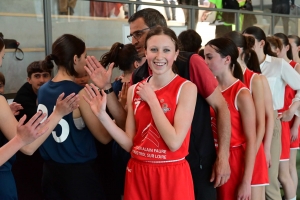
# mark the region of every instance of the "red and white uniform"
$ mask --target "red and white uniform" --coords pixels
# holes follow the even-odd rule
[[[292,87],[287,86],[285,92],[285,101],[287,100],[290,104],[290,106],[292,102],[290,101],[295,97],[296,91],[291,88]],[[291,142],[290,140],[290,149],[299,149],[300,145],[300,139],[299,141],[300,133],[300,127],[298,130],[298,137],[295,141]],[[292,60],[289,64],[294,68],[296,67],[297,64],[298,63]],[[294,116],[293,118],[289,123],[289,127],[292,128],[294,121]],[[288,100],[289,98],[290,100]]]
[[[269,185],[268,171],[265,154],[262,142],[261,144],[256,155],[256,158],[253,173],[251,184],[253,186],[258,186]],[[244,72],[244,83],[249,89],[252,94],[252,87],[251,87],[254,76],[258,75],[258,74],[246,68]]]
[[[236,80],[233,84],[226,89],[221,92],[226,101],[230,112],[231,120],[231,131],[230,150],[229,165],[230,163],[231,173],[230,178],[227,183],[217,188],[217,192],[218,200],[231,200],[237,198],[236,193],[239,186],[242,180],[244,172],[245,164],[245,148],[244,148],[246,140],[239,111],[237,107],[237,97],[240,91],[244,89],[248,90],[244,84],[240,80]],[[218,148],[216,120],[216,116],[214,111],[211,107],[210,111],[211,113],[211,123],[215,142],[216,148]]]
[[[293,119],[291,124],[291,122],[287,122],[281,121],[282,131],[281,138],[282,150],[280,158],[280,161],[288,161],[290,157],[290,148],[291,144],[290,139],[290,128],[292,125],[293,121]],[[288,85],[285,86],[284,104],[283,108],[279,110],[278,109],[278,114],[282,114],[284,111],[288,110],[291,104],[292,104],[292,100],[295,96],[296,92]],[[295,67],[297,63],[293,61],[290,61],[290,66],[294,68]],[[299,146],[299,140],[295,143],[298,143],[298,148]],[[295,145],[294,143],[293,146]]]
[[[124,199],[136,200],[145,199],[194,199],[194,195],[192,178],[189,166],[185,158],[188,154],[189,141],[190,135],[190,129],[188,132],[186,137],[183,142],[181,147],[175,152],[170,151],[159,132],[152,117],[150,108],[146,102],[142,100],[140,96],[136,92],[136,87],[134,87],[133,100],[132,104],[134,113],[136,130],[136,135],[134,136],[133,145],[131,152],[131,158],[128,164],[126,174]],[[155,91],[157,97],[166,116],[172,125],[174,124],[174,118],[179,97],[182,86],[188,81],[176,75],[172,81],[162,88]],[[150,76],[147,80],[151,78]]]

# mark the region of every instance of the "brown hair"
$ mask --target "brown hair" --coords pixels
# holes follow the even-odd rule
[[[78,75],[74,68],[74,59],[73,59],[75,55],[79,58],[84,53],[86,48],[85,44],[82,40],[75,36],[70,34],[64,34],[55,41],[52,46],[52,53],[45,58],[46,62],[47,60],[47,65],[44,65],[49,69],[53,69],[53,64],[51,64],[53,60],[58,67],[62,67],[66,69],[66,71],[69,75],[74,76]]]
[[[101,56],[100,60],[101,64],[105,67],[109,65],[110,63],[114,62],[114,67],[118,67],[120,70],[125,71],[131,72],[135,69],[133,64],[136,61],[140,62],[141,58],[139,58],[137,50],[136,50],[134,45],[130,44],[125,45],[121,43],[117,42],[112,45],[112,46],[109,52],[108,52]]]
[[[51,69],[47,67],[47,65],[51,65],[51,64],[53,65],[53,63],[48,63],[44,60],[45,61],[35,61],[30,64],[29,65],[27,68],[27,74],[28,78],[31,78],[31,76],[33,73],[37,73],[48,72],[51,76],[52,69],[53,67]]]

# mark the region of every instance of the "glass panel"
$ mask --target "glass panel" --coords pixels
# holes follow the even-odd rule
[[[27,74],[27,67],[31,62],[39,60],[44,59],[45,55],[44,46],[45,48],[44,33],[44,27],[42,6],[43,6],[42,0],[21,0],[23,1],[15,0],[0,0],[0,21],[1,27],[0,31],[4,34],[4,39],[15,39],[20,43],[19,47],[23,50],[24,54],[24,58],[22,61],[18,61],[15,57],[15,49],[7,49],[6,52],[2,67],[0,69],[1,72],[5,75],[6,79],[5,90],[5,94],[10,93],[14,93],[26,82]],[[20,57],[22,55],[16,54]]]

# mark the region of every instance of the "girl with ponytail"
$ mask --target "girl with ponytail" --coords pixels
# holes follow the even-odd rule
[[[100,59],[100,63],[105,67],[109,65],[110,63],[114,63],[114,67],[116,67],[123,72],[123,75],[117,80],[112,83],[112,87],[115,93],[123,107],[127,108],[126,104],[127,102],[127,92],[130,85],[130,81],[134,70],[139,67],[139,63],[141,59],[138,55],[138,53],[134,45],[130,44],[125,45],[116,41],[111,47],[110,51],[102,55]],[[114,141],[112,145],[112,155],[113,161],[114,171],[116,175],[116,185],[115,192],[121,197],[124,193],[124,188],[126,167],[128,162],[130,158],[130,154],[121,147],[118,143]]]
[[[255,142],[256,138],[255,129],[255,107],[249,90],[243,83],[243,72],[237,60],[239,56],[238,49],[231,39],[223,38],[219,38],[209,41],[206,45],[204,50],[205,60],[213,74],[215,75],[219,83],[219,88],[222,92],[222,94],[227,102],[231,117],[231,126],[230,155],[229,160],[231,171],[230,179],[223,185],[217,188],[217,195],[219,200],[247,199],[251,197],[251,182],[255,158],[256,152],[256,146]],[[218,132],[216,128],[216,118],[213,109],[211,109],[211,119],[216,148],[218,148],[217,136]]]
[[[263,75],[258,75],[261,73],[258,60],[256,53],[252,49],[255,42],[253,37],[245,36],[235,31],[233,31],[228,33],[223,37],[231,39],[235,43],[237,47],[239,52],[239,56],[238,61],[242,69],[244,77],[244,83],[249,89],[252,95],[255,107],[256,119],[256,157],[252,180],[251,183],[251,199],[257,200],[261,200],[265,199],[265,185],[269,185],[268,172],[268,168],[270,160],[270,151],[269,147],[271,143],[274,123],[273,114],[272,101],[272,97],[270,89],[267,80]],[[263,143],[266,143],[265,149]]]
[[[93,113],[90,107],[83,98],[82,95],[87,95],[82,86],[75,83],[74,76],[81,76],[86,73],[84,68],[86,64],[86,49],[85,44],[82,40],[75,36],[70,34],[64,34],[57,39],[52,45],[52,53],[45,58],[48,64],[45,68],[52,68],[51,62],[54,62],[58,68],[57,73],[54,78],[40,87],[38,95],[38,108],[49,114],[57,110],[54,106],[58,95],[62,92],[66,94],[74,93],[80,96],[79,107],[71,113],[67,115],[59,122],[60,126],[57,126],[40,148],[41,155],[44,160],[42,187],[44,193],[45,199],[104,199],[105,197],[101,186],[97,177],[97,172],[94,170],[97,153],[94,138],[106,145],[111,139],[106,130],[97,118]],[[120,122],[116,118],[116,123]]]
[[[290,147],[290,151],[289,170],[292,178],[296,189],[297,191],[298,181],[298,175],[296,165],[297,151],[299,148],[300,143],[299,139],[300,131],[299,132],[300,119],[299,117],[295,115],[293,119],[289,122],[290,127],[291,137],[290,143],[291,141]],[[295,62],[300,63],[299,53],[300,47],[300,38],[296,35],[289,35],[288,37],[292,52],[293,58]],[[300,73],[300,65],[298,64],[293,68],[299,73]]]
[[[244,30],[243,34],[247,36],[252,36],[255,40],[255,44],[253,48],[257,54],[260,65],[261,73],[267,77],[272,94],[274,114],[275,118],[275,123],[271,146],[271,166],[269,169],[269,177],[270,185],[266,187],[266,199],[280,199],[281,197],[280,190],[278,184],[278,178],[279,165],[280,153],[281,141],[281,131],[279,127],[281,126],[280,122],[280,118],[285,121],[289,121],[293,116],[294,114],[299,115],[300,111],[297,104],[293,104],[288,110],[278,117],[278,110],[284,106],[284,100],[285,86],[286,84],[290,85],[293,90],[298,90],[296,95],[292,102],[300,101],[300,75],[294,70],[290,66],[284,59],[275,57],[276,55],[272,52],[271,47],[269,43],[266,38],[266,35],[261,28],[252,26]],[[295,199],[295,196],[288,196],[287,199]]]
[[[282,129],[281,140],[282,150],[281,152],[279,168],[279,181],[280,181],[284,191],[284,196],[289,199],[288,197],[294,197],[296,194],[296,187],[290,172],[290,161],[289,163],[290,155],[291,136],[290,121],[283,121],[282,119],[281,124]],[[291,46],[289,42],[288,37],[282,33],[276,33],[273,37],[280,41],[276,44],[281,43],[281,49],[278,44],[278,46],[276,46],[278,50],[278,56],[288,62],[293,69],[299,64],[292,60],[291,61],[292,57]],[[290,106],[295,106],[300,105],[300,101],[292,102],[292,100],[295,96],[296,92],[289,85],[285,85],[285,89],[284,104],[283,108],[278,111],[279,115],[280,114],[289,109]],[[299,125],[298,123],[299,119],[297,118],[294,131],[298,136],[298,129]]]

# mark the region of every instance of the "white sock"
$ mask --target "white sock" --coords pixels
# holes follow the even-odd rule
[[[296,195],[294,198],[288,200],[296,200]]]

